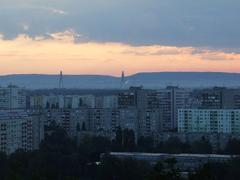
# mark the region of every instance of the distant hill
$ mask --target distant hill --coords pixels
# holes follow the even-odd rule
[[[143,85],[146,88],[160,88],[165,87],[169,85],[177,85],[181,87],[194,88],[199,88],[219,86],[234,87],[240,87],[240,74],[238,73],[198,72],[157,72],[155,73],[139,73],[126,77],[126,87]],[[63,78],[65,88],[92,89],[116,89],[120,88],[120,83],[121,79],[118,77],[98,75],[64,75]],[[29,89],[49,89],[58,87],[59,75],[27,74],[20,74],[16,75],[10,75],[0,76],[0,86],[5,86],[10,84],[14,84],[19,86],[23,86]]]

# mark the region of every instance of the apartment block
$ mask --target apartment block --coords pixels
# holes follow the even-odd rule
[[[22,88],[12,85],[7,86],[9,87],[0,87],[0,108],[1,110],[18,109],[25,109],[26,107],[26,92],[24,88]]]
[[[222,109],[182,109],[178,110],[178,130],[179,132],[190,133],[194,132],[199,133],[240,133],[240,110]]]
[[[24,151],[29,151],[40,148],[39,147],[39,145],[41,141],[44,137],[44,133],[43,124],[41,124],[41,119],[39,119],[35,117],[28,114],[27,112],[23,111],[0,111],[0,151],[7,153],[5,154],[10,154],[14,152],[19,149],[26,150]]]

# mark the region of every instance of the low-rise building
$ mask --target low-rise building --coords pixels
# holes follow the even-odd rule
[[[231,155],[227,155],[207,154],[175,154],[155,153],[142,153],[122,152],[110,152],[109,155],[122,159],[127,159],[131,158],[140,161],[145,161],[153,165],[154,165],[158,162],[166,163],[167,165],[167,160],[170,159],[175,159],[176,161],[175,168],[179,169],[181,173],[182,172],[191,172],[195,171],[200,167],[209,162],[216,163],[216,162],[221,163],[226,162],[233,159],[234,158],[238,158],[238,156]],[[102,154],[101,157],[103,158],[105,154]]]

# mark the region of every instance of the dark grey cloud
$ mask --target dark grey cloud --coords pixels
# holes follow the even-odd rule
[[[63,31],[70,28],[92,40],[99,41],[115,41],[137,45],[148,44],[155,44],[185,46],[198,46],[236,49],[240,48],[240,1],[236,0],[135,0],[42,0],[2,0],[0,3],[0,31],[8,38],[12,38],[21,33],[27,33],[32,36],[39,35],[43,35],[49,33]]]

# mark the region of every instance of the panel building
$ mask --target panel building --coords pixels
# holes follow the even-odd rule
[[[196,99],[200,102],[198,107],[196,108],[205,109],[240,109],[240,89],[230,89],[219,87],[214,87],[216,88],[209,89],[205,89],[197,91],[196,95]]]
[[[159,108],[161,112],[162,130],[163,131],[177,131],[177,127],[178,125],[177,121],[178,115],[177,116],[178,110],[179,109],[186,108],[190,106],[190,104],[189,100],[191,96],[191,91],[186,89],[182,89],[177,87],[171,86],[170,86],[165,89],[158,90],[156,93],[157,98],[159,101]]]
[[[41,123],[41,119],[39,119],[33,116],[28,115],[27,112],[23,111],[0,111],[0,151],[7,153],[5,154],[10,154],[14,152],[19,149],[26,150],[24,151],[29,151],[40,148],[39,147],[40,141],[44,139],[44,134],[43,123]]]
[[[179,110],[178,111],[178,132],[191,133],[240,133],[240,110],[222,109],[181,109]]]
[[[25,109],[26,107],[26,92],[24,88],[20,88],[16,86],[12,85],[7,86],[9,87],[0,87],[0,109],[4,110],[15,109]]]

